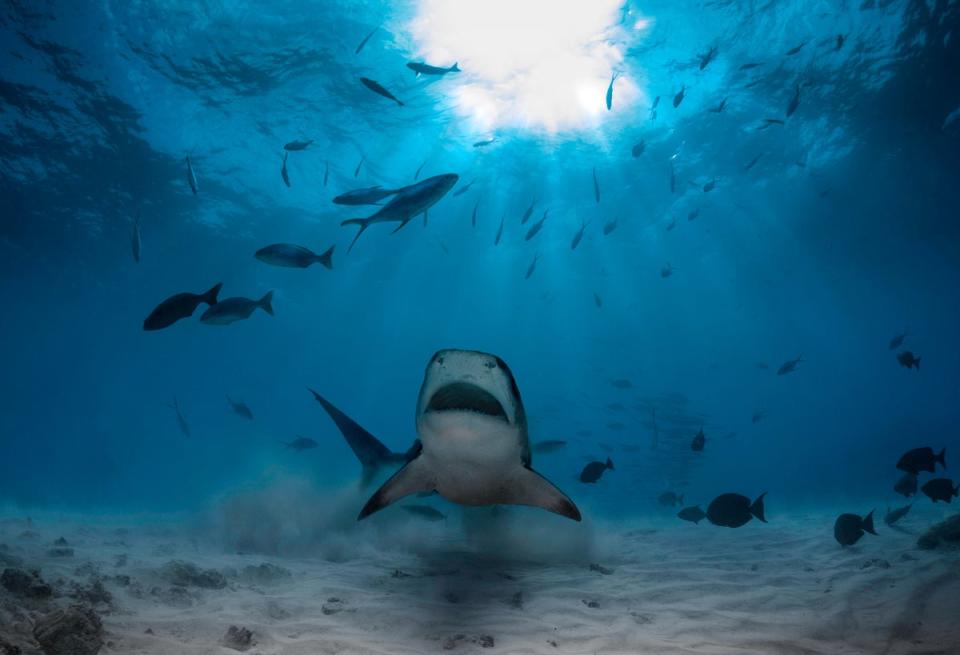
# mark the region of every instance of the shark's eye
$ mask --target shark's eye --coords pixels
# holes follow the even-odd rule
[[[484,364],[485,367],[491,370],[497,367],[497,365],[495,361],[486,361]]]

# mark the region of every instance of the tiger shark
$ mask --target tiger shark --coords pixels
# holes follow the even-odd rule
[[[409,495],[436,493],[454,503],[470,506],[514,504],[538,507],[577,521],[581,521],[581,513],[569,497],[533,469],[526,414],[514,376],[505,362],[497,356],[476,351],[447,349],[439,351],[428,362],[416,407],[415,425],[418,438],[406,453],[394,453],[367,431],[315,391],[311,391],[333,420],[363,465],[364,481],[368,482],[379,469],[399,463],[403,464],[370,498],[359,513],[359,521]]]

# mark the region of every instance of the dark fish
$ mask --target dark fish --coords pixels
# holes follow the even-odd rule
[[[323,186],[326,187],[328,183],[329,173],[329,163],[325,161],[325,170],[323,180]]]
[[[611,459],[608,457],[605,462],[595,461],[591,462],[584,467],[579,477],[580,481],[584,483],[596,483],[603,475],[607,469],[614,470],[614,465]]]
[[[211,306],[217,304],[217,296],[223,284],[219,283],[204,294],[182,293],[169,297],[157,306],[144,321],[142,328],[146,331],[159,330],[170,326],[179,320],[192,316],[199,304],[205,303]]]
[[[494,246],[496,246],[500,243],[502,235],[505,222],[505,214],[501,217],[501,222],[495,237]]]
[[[631,151],[632,157],[636,158],[641,156],[644,152],[646,147],[645,140],[641,140],[632,147]]]
[[[781,125],[781,126],[785,124],[783,120],[774,118],[764,118],[762,125],[757,130],[764,130],[768,128],[773,125]]]
[[[722,113],[724,110],[727,103],[728,98],[725,97],[718,105],[709,109],[710,112],[715,113]]]
[[[916,494],[918,487],[917,474],[907,472],[901,477],[894,486],[894,490],[898,493],[906,497],[910,497]]]
[[[865,532],[876,535],[873,523],[873,510],[862,518],[858,515],[846,513],[839,516],[835,522],[834,531],[835,540],[843,546],[851,546],[858,542]]]
[[[887,512],[884,517],[885,524],[892,526],[904,517],[910,510],[912,506],[912,503],[910,504],[891,511],[888,506]]]
[[[459,187],[453,194],[453,198],[459,196],[467,192],[474,183],[475,183],[476,179],[473,179],[468,183]]]
[[[696,208],[688,212],[687,219],[688,221],[692,221],[697,219],[700,213],[700,208]]]
[[[140,219],[140,214],[138,212],[131,230],[131,247],[134,260],[138,263],[141,261],[141,242]]]
[[[666,227],[666,231],[672,231],[676,226],[676,218],[672,218],[672,220],[668,223]]]
[[[336,204],[355,206],[360,205],[369,205],[376,204],[384,198],[396,193],[396,190],[390,189],[385,189],[379,186],[356,189],[341,194],[333,198],[332,202]]]
[[[930,480],[921,487],[921,491],[931,499],[935,503],[938,501],[943,501],[947,503],[951,503],[953,497],[960,495],[960,485],[955,486],[951,479],[943,478],[936,478]]]
[[[366,35],[357,47],[354,54],[359,54],[369,40],[376,32],[379,28],[379,25]]]
[[[595,195],[595,199],[598,204],[600,201],[600,191],[595,166],[592,173],[593,177],[593,183]]]
[[[441,76],[449,73],[461,71],[456,61],[451,67],[438,67],[424,63],[410,62],[405,65],[414,72],[418,78],[420,75]]]
[[[521,225],[525,224],[531,216],[534,209],[536,203],[536,199],[534,199],[524,213],[521,220]]]
[[[437,522],[445,520],[447,518],[444,514],[429,506],[423,505],[401,505],[403,510],[417,517],[433,522]]]
[[[614,82],[617,77],[617,73],[613,73],[605,96],[606,106],[608,111],[612,109],[613,93],[613,86]]]
[[[910,351],[902,351],[896,357],[898,362],[904,367],[909,369],[913,368],[919,371],[921,358],[916,356]]]
[[[603,301],[601,297],[595,291],[593,295],[596,307],[598,308],[602,308],[603,306]]]
[[[363,156],[355,168],[354,177],[357,178],[360,172],[361,168],[364,163],[365,159]]]
[[[565,447],[568,442],[561,440],[544,440],[533,444],[532,447],[533,452],[542,454],[553,453]]]
[[[762,420],[765,416],[765,412],[761,411],[755,411],[752,416],[752,423],[755,424]]]
[[[779,368],[776,375],[784,375],[793,372],[796,368],[798,364],[802,362],[802,354],[795,359],[784,362]]]
[[[713,190],[716,186],[716,179],[712,179],[703,185],[702,189],[704,193],[708,193]]]
[[[698,506],[690,506],[682,509],[677,515],[680,519],[692,522],[696,524],[701,520],[707,517],[707,514]]]
[[[756,165],[763,155],[762,153],[756,156],[749,162],[745,165],[743,170],[746,172],[752,169]]]
[[[748,522],[754,517],[765,523],[767,522],[764,515],[764,498],[767,492],[763,492],[751,505],[749,497],[734,493],[723,494],[714,499],[707,508],[707,519],[715,525],[733,528],[740,527]]]
[[[792,56],[798,54],[803,48],[807,43],[807,41],[803,41],[798,45],[792,48],[786,52],[786,56]]]
[[[937,462],[946,470],[945,455],[945,448],[942,449],[939,454],[935,455],[932,447],[922,447],[909,450],[898,461],[896,465],[897,469],[916,475],[920,472],[924,472],[935,473]]]
[[[318,262],[327,269],[333,269],[332,258],[335,246],[331,247],[321,254],[317,254],[305,247],[293,244],[280,243],[267,246],[257,251],[254,257],[263,262],[274,266],[296,268],[306,268]]]
[[[298,435],[297,438],[290,442],[284,444],[287,448],[295,451],[296,452],[301,452],[305,450],[316,448],[318,445],[315,440]]]
[[[716,57],[717,47],[711,47],[706,54],[701,56],[699,68],[701,71],[705,69],[708,64]]]
[[[661,278],[669,278],[673,273],[673,268],[669,263],[661,269],[660,274]]]
[[[799,106],[800,100],[800,84],[798,83],[795,87],[795,94],[791,99],[788,105],[786,112],[786,118],[792,116]]]
[[[741,65],[738,69],[742,71],[744,70],[748,70],[759,67],[763,65],[763,63],[757,62],[752,62]]]
[[[283,146],[284,150],[289,151],[302,151],[308,148],[314,141],[312,140],[295,140],[290,142],[289,142]]]
[[[474,142],[471,147],[477,148],[484,147],[490,145],[496,141],[495,137],[491,137],[491,138]]]
[[[198,195],[198,188],[197,181],[192,165],[191,159],[189,155],[185,158],[187,169],[187,177],[189,185],[192,191],[193,195]]]
[[[403,106],[404,104],[379,83],[371,79],[365,77],[361,77],[360,80],[363,85],[371,91],[395,102],[400,106]]]
[[[683,504],[683,494],[677,494],[672,491],[668,491],[661,493],[658,497],[658,501],[661,505],[671,507],[678,506]]]
[[[426,164],[428,160],[424,160],[424,161],[417,169],[415,173],[414,180],[415,181],[417,181],[422,170]]]
[[[288,152],[285,152],[282,165],[281,172],[281,176],[284,182],[288,188],[291,186],[288,174],[287,163]]]
[[[846,38],[844,34],[837,34],[835,42],[835,50],[838,51],[843,47]]]
[[[539,256],[539,254],[535,254],[535,255],[525,274],[525,279],[529,279],[534,273]]]
[[[680,91],[674,96],[673,101],[673,107],[677,109],[684,99],[685,95],[685,85],[683,85]]]
[[[585,230],[589,224],[589,220],[588,222],[582,222],[581,228],[576,232],[571,242],[571,250],[575,250],[581,241],[584,235]]]
[[[697,452],[701,452],[704,450],[705,442],[705,436],[702,427],[694,437],[691,443],[691,450]]]
[[[546,209],[542,217],[538,222],[534,223],[528,231],[525,236],[525,240],[528,241],[530,240],[539,233],[548,217],[549,209]]]
[[[611,381],[611,385],[619,389],[628,389],[633,388],[632,382],[628,379],[615,379]]]
[[[480,200],[478,199],[475,204],[472,214],[471,221],[471,226],[475,228],[477,224],[478,210]]]
[[[249,420],[253,420],[254,417],[249,407],[242,401],[234,401],[228,394],[226,398],[234,413],[243,417]]]
[[[258,307],[271,316],[274,315],[272,304],[273,291],[268,291],[261,299],[256,300],[240,297],[229,298],[210,306],[201,317],[201,322],[212,325],[227,325],[237,321],[249,318]]]
[[[179,428],[185,436],[190,437],[191,435],[191,430],[180,410],[177,398],[174,396],[172,404],[169,405],[175,412]]]
[[[618,219],[614,219],[604,224],[602,232],[605,237],[615,231],[618,225]]]
[[[908,335],[908,331],[904,329],[904,331],[896,336],[890,340],[889,345],[889,350],[894,350],[900,347],[903,343],[905,339]]]

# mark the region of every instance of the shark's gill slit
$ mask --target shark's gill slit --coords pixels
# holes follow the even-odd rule
[[[509,420],[503,406],[492,394],[477,386],[466,382],[455,382],[446,385],[437,390],[431,398],[427,407],[428,411],[450,411],[454,410],[471,411],[495,417],[501,418],[505,421]]]

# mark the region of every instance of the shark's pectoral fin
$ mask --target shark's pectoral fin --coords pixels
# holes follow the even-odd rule
[[[577,521],[581,520],[580,512],[574,503],[561,491],[544,477],[529,468],[523,467],[517,475],[513,477],[511,483],[505,490],[506,498],[504,502],[512,504],[535,506]]]
[[[386,481],[369,499],[358,516],[359,521],[406,496],[420,492],[429,492],[435,489],[435,477],[425,464],[421,456],[410,461]]]

